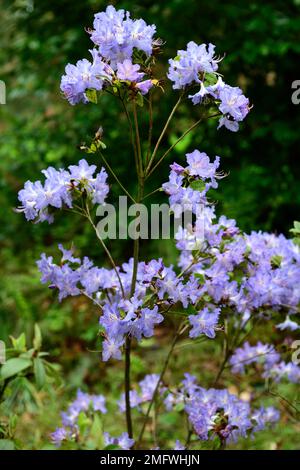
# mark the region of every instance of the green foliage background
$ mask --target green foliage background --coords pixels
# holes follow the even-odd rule
[[[0,77],[7,87],[7,104],[0,107],[0,211],[1,217],[0,240],[0,338],[7,340],[9,334],[25,331],[31,335],[34,322],[39,322],[52,355],[58,357],[73,386],[79,386],[82,380],[92,383],[98,379],[86,371],[95,363],[99,367],[97,357],[87,354],[86,347],[94,348],[97,331],[97,314],[82,300],[74,300],[58,305],[54,295],[39,283],[35,262],[41,252],[55,253],[58,242],[69,242],[72,238],[79,250],[99,263],[105,263],[94,237],[79,219],[61,214],[52,226],[27,224],[13,209],[17,204],[17,192],[27,179],[36,180],[45,166],[67,166],[83,157],[79,144],[92,138],[99,125],[104,126],[104,140],[107,146],[106,155],[122,180],[133,190],[135,183],[132,170],[133,157],[118,106],[107,97],[103,97],[98,105],[72,107],[60,96],[59,83],[66,64],[87,56],[91,43],[83,28],[92,26],[93,14],[105,8],[108,3],[101,0],[78,2],[71,0],[1,0],[1,20]],[[183,160],[185,152],[200,148],[212,156],[217,154],[222,157],[222,169],[230,175],[222,182],[216,195],[218,212],[237,219],[240,227],[247,231],[258,229],[287,233],[294,220],[299,220],[300,196],[299,187],[300,107],[291,103],[291,83],[299,77],[300,34],[300,0],[262,2],[258,0],[241,2],[216,0],[209,2],[190,0],[146,1],[113,1],[117,7],[129,9],[135,17],[143,17],[146,21],[157,25],[158,35],[166,42],[161,76],[165,75],[168,58],[175,56],[177,49],[184,48],[189,40],[215,43],[220,56],[225,55],[221,70],[229,84],[242,86],[254,107],[237,135],[225,130],[216,131],[215,123],[206,123],[181,143],[169,159]],[[176,97],[166,81],[164,95],[156,98],[154,138],[158,135]],[[175,128],[166,136],[165,149],[199,115],[196,107],[185,105],[179,112]],[[171,262],[177,255],[171,242],[149,242],[142,247],[144,258],[163,255]],[[124,241],[111,244],[112,252],[121,263],[131,254],[131,243]],[[153,189],[166,179],[168,168],[166,164],[164,170],[156,173]],[[117,197],[119,189],[113,188],[112,199]],[[152,200],[157,202],[165,200],[160,195]]]

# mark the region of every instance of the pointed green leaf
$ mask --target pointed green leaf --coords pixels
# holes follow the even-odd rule
[[[34,371],[36,383],[38,388],[41,389],[44,385],[46,381],[46,377],[45,368],[43,362],[40,358],[38,358],[38,357],[34,359]]]
[[[42,343],[42,338],[41,331],[37,323],[35,323],[34,328],[34,336],[33,345],[35,349],[36,350],[40,350]]]
[[[96,104],[98,103],[97,92],[96,90],[92,89],[87,89],[85,93],[87,98],[89,102]]]
[[[144,101],[143,95],[139,92],[138,92],[136,96],[136,102],[138,106],[143,107]]]
[[[23,333],[17,338],[12,337],[14,336],[10,336],[10,339],[12,343],[14,349],[20,351],[25,351],[26,349],[26,338],[24,333]]]
[[[20,372],[28,368],[32,365],[32,361],[30,359],[22,358],[14,358],[10,359],[2,366],[0,376],[4,380],[18,374]]]

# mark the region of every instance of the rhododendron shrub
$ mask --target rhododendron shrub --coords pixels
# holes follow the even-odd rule
[[[216,132],[237,131],[251,109],[249,100],[238,87],[227,84],[220,71],[223,58],[217,55],[215,45],[190,42],[170,60],[166,78],[158,75],[157,60],[163,50],[163,42],[157,35],[155,25],[149,25],[142,19],[133,19],[129,13],[109,5],[105,12],[96,13],[92,29],[87,30],[91,40],[90,58],[67,65],[61,80],[61,92],[71,105],[82,103],[88,106],[97,103],[100,95],[106,93],[119,100],[127,120],[136,174],[136,195],[131,196],[119,179],[112,158],[106,160],[101,128],[91,144],[82,148],[87,154],[86,158],[65,169],[47,168],[38,182],[27,181],[19,193],[20,208],[28,221],[52,223],[57,210],[79,213],[91,227],[110,263],[110,268],[98,267],[87,257],[79,258],[74,250],[60,245],[56,259],[43,253],[37,263],[43,283],[56,290],[60,300],[73,296],[84,296],[99,309],[99,330],[102,336],[102,361],[120,360],[124,362],[124,389],[116,406],[126,417],[126,429],[120,430],[119,436],[112,436],[109,429],[105,429],[103,447],[126,449],[157,446],[144,436],[155,404],[160,403],[159,412],[179,411],[187,424],[187,438],[185,442],[178,440],[174,429],[174,449],[193,449],[203,441],[218,442],[220,447],[252,435],[280,420],[276,406],[262,407],[253,395],[246,401],[228,389],[219,387],[225,368],[234,376],[251,373],[251,368],[264,380],[276,383],[284,380],[299,384],[300,368],[275,345],[255,341],[252,334],[257,323],[272,323],[278,333],[298,329],[300,258],[299,246],[283,236],[259,232],[243,233],[235,221],[223,215],[217,216],[210,194],[211,189],[216,190],[225,174],[220,157],[210,157],[199,149],[192,148],[179,162],[171,162],[169,178],[160,188],[168,198],[170,210],[176,217],[187,210],[194,214],[193,223],[178,228],[174,242],[178,250],[178,264],[170,267],[161,259],[141,260],[139,252],[140,237],[133,241],[132,257],[121,266],[112,256],[97,229],[95,211],[97,206],[106,204],[109,199],[109,184],[115,181],[129,198],[138,204],[143,201],[148,180],[181,140],[205,119],[216,121]],[[213,383],[203,383],[200,365],[198,377],[194,377],[183,370],[181,383],[165,383],[165,374],[176,343],[186,336],[224,345],[223,357],[215,356],[220,366]],[[140,341],[154,336],[156,327],[168,318],[174,318],[177,326],[161,369],[147,375],[137,385],[131,382],[130,361],[132,342],[137,349]],[[105,398],[101,395],[89,395],[79,390],[76,399],[62,415],[62,424],[52,433],[52,440],[57,446],[80,439],[96,415],[106,413]],[[183,100],[201,109],[201,118],[189,128],[161,155],[160,146]],[[168,78],[178,99],[157,141],[152,143],[153,115],[151,111],[155,93],[164,100],[163,89]],[[139,124],[139,113],[147,113],[149,108],[149,136],[142,136]],[[88,154],[98,154],[105,167],[88,164]],[[140,415],[136,424],[132,418],[133,407]]]

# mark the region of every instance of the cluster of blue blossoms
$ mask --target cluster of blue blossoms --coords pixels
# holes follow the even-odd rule
[[[98,412],[105,414],[107,411],[105,404],[105,398],[101,395],[91,395],[78,389],[76,398],[69,406],[66,412],[61,412],[62,426],[56,429],[51,435],[51,440],[58,448],[63,441],[75,439],[79,432],[78,421],[79,415],[82,413],[93,413]]]
[[[199,440],[211,440],[217,437],[223,442],[229,443],[243,437],[253,436],[254,433],[276,423],[280,416],[278,411],[272,407],[251,409],[249,402],[242,399],[226,390],[216,389],[205,389],[197,384],[196,377],[186,373],[184,379],[179,386],[174,389],[161,384],[158,390],[158,395],[168,412],[179,407],[185,412],[195,434]],[[75,440],[79,436],[78,417],[80,413],[97,412],[106,413],[105,400],[102,395],[89,395],[78,390],[76,401],[71,403],[67,411],[62,413],[62,427],[56,429],[51,436],[52,442],[59,447],[63,442]],[[131,407],[143,413],[143,405],[151,401],[159,380],[159,374],[149,374],[139,384],[139,391],[131,389],[130,398]],[[135,444],[134,439],[129,438],[126,432],[117,437],[111,437],[109,433],[104,432],[104,446],[116,446],[127,451]],[[174,444],[174,450],[184,450],[185,446],[178,439]],[[121,413],[125,411],[124,395],[118,403]]]
[[[276,382],[286,379],[290,382],[295,383],[300,383],[300,367],[292,362],[287,362],[283,361],[279,353],[275,349],[273,345],[267,344],[263,344],[259,342],[254,346],[252,346],[246,341],[243,346],[236,349],[230,359],[230,363],[232,367],[232,372],[237,373],[244,374],[248,365],[258,365],[262,367],[261,374],[263,378],[271,379]],[[257,374],[257,368],[255,373]]]
[[[46,178],[43,185],[40,180],[35,182],[27,181],[24,188],[19,191],[18,198],[22,205],[16,210],[24,213],[27,220],[33,220],[36,222],[48,221],[49,223],[53,222],[53,211],[64,207],[73,208],[73,200],[79,198],[84,194],[88,196],[90,200],[93,204],[104,204],[109,188],[106,182],[107,176],[106,170],[102,168],[100,172],[95,175],[96,165],[89,165],[86,160],[82,159],[78,165],[70,165],[69,170],[57,170],[52,167],[42,171]]]
[[[161,41],[154,38],[156,31],[155,25],[147,25],[143,19],[134,20],[130,18],[130,13],[123,10],[116,10],[111,4],[105,11],[95,15],[93,27],[89,32],[94,48],[90,50],[92,60],[83,59],[78,61],[76,65],[68,64],[61,80],[61,91],[72,105],[89,102],[89,90],[99,91],[112,88],[114,92],[118,89],[130,91],[133,95],[137,93],[147,94],[152,87],[160,84],[161,80],[154,78],[152,69],[149,60],[161,45]],[[215,57],[215,45],[198,44],[189,41],[186,50],[179,50],[175,59],[168,60],[170,65],[167,76],[173,83],[173,88],[188,91],[195,86],[200,87],[199,91],[189,97],[195,105],[206,101],[215,102],[221,115],[219,127],[223,126],[232,131],[237,131],[239,127],[239,122],[243,121],[250,109],[249,101],[238,87],[232,87],[224,83],[217,71],[220,58]]]
[[[107,413],[105,396],[101,395],[91,395],[78,389],[76,398],[68,407],[67,411],[61,413],[62,426],[56,429],[51,435],[51,441],[56,447],[60,447],[63,443],[68,442],[77,441],[80,437],[80,427],[78,422],[79,418],[82,414],[93,417],[97,413],[105,414]],[[128,433],[124,432],[118,438],[112,438],[108,433],[104,433],[104,442],[105,446],[113,445],[121,449],[126,450],[130,449],[134,445],[134,440],[129,438]]]
[[[144,53],[145,57],[151,56],[155,42],[153,38],[156,29],[154,25],[148,26],[143,19],[135,20],[130,19],[130,13],[123,10],[116,10],[111,4],[105,11],[95,15],[93,30],[89,31],[94,47],[90,52],[92,56],[92,62],[85,59],[78,61],[76,65],[68,64],[61,81],[61,89],[65,96],[72,105],[82,102],[87,103],[88,99],[87,90],[94,90],[99,91],[113,85],[117,85],[121,82],[133,91],[147,94],[154,82],[150,79],[145,78],[145,73],[140,70],[140,65],[133,62],[136,51]]]
[[[179,387],[173,388],[162,385],[159,388],[159,397],[163,402],[167,411],[169,412],[180,407],[184,410],[196,434],[200,440],[210,440],[217,437],[222,441],[227,442],[235,441],[240,437],[252,436],[255,432],[259,431],[277,422],[280,416],[278,411],[272,407],[262,408],[252,410],[248,401],[243,400],[225,390],[217,389],[206,389],[198,385],[195,376],[186,373],[184,379]],[[146,376],[140,383],[140,392],[131,389],[131,407],[143,412],[142,404],[150,401],[159,380],[159,376],[155,374],[151,374]],[[123,397],[119,403],[120,411],[124,412],[124,400]],[[185,448],[178,440],[175,446],[177,450]]]
[[[170,66],[168,74],[168,78],[173,82],[173,89],[185,89],[186,87],[195,86],[200,87],[198,91],[194,94],[189,96],[194,105],[202,103],[205,98],[209,98],[217,101],[219,110],[222,116],[219,123],[219,127],[224,126],[230,130],[236,132],[239,128],[239,122],[243,121],[250,109],[249,100],[243,94],[241,89],[237,87],[232,87],[226,84],[217,72],[218,68],[218,64],[222,59],[215,57],[215,46],[212,44],[207,45],[203,44],[199,45],[192,41],[188,43],[186,50],[179,50],[175,59],[169,59]]]

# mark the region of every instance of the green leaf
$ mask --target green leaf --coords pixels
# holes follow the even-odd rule
[[[184,410],[185,408],[185,404],[183,403],[179,403],[175,405],[174,409],[175,411],[180,412]]]
[[[2,379],[6,379],[18,374],[20,372],[28,368],[32,365],[32,361],[30,359],[22,358],[13,358],[9,360],[2,366],[0,375]]]
[[[283,258],[281,257],[283,256],[278,255],[274,255],[271,259],[271,264],[273,268],[279,268],[281,264]]]
[[[102,424],[100,416],[97,414],[95,414],[91,428],[89,438],[87,442],[87,445],[89,449],[103,449],[104,445],[103,432]]]
[[[190,304],[185,311],[182,312],[185,313],[188,315],[194,315],[198,314],[198,310],[192,305]]]
[[[205,283],[205,278],[204,274],[200,273],[195,273],[194,276],[195,277],[199,280],[199,284],[202,285]]]
[[[136,96],[136,102],[138,106],[143,107],[144,103],[144,99],[141,93],[139,91]]]
[[[46,381],[46,377],[45,368],[43,362],[39,357],[35,358],[33,363],[35,379],[36,381],[37,387],[40,389],[44,386]]]
[[[218,78],[216,74],[214,73],[206,73],[205,76],[204,85],[207,86],[214,85],[217,81]]]
[[[35,349],[36,350],[40,350],[42,343],[42,338],[41,331],[37,323],[35,323],[34,328],[34,334],[33,345]]]
[[[103,141],[99,141],[99,145],[104,151],[107,147],[106,145]]]
[[[204,181],[198,180],[194,180],[196,181],[191,182],[190,187],[194,190],[198,191],[202,191],[204,190],[206,185]]]
[[[89,102],[96,104],[98,103],[97,92],[95,89],[87,89],[85,93],[87,98]]]
[[[81,435],[83,435],[85,433],[86,429],[90,427],[90,421],[89,419],[83,411],[82,410],[78,416],[78,418],[77,422],[80,434]]]
[[[26,349],[26,338],[24,333],[23,333],[17,338],[12,337],[14,336],[10,336],[10,339],[12,343],[14,349],[20,351],[25,351]]]
[[[291,230],[290,228],[290,232],[296,235],[300,234],[300,222],[296,221],[294,221],[294,226]]]
[[[15,445],[13,441],[6,439],[0,439],[0,451],[7,450],[15,450]]]

